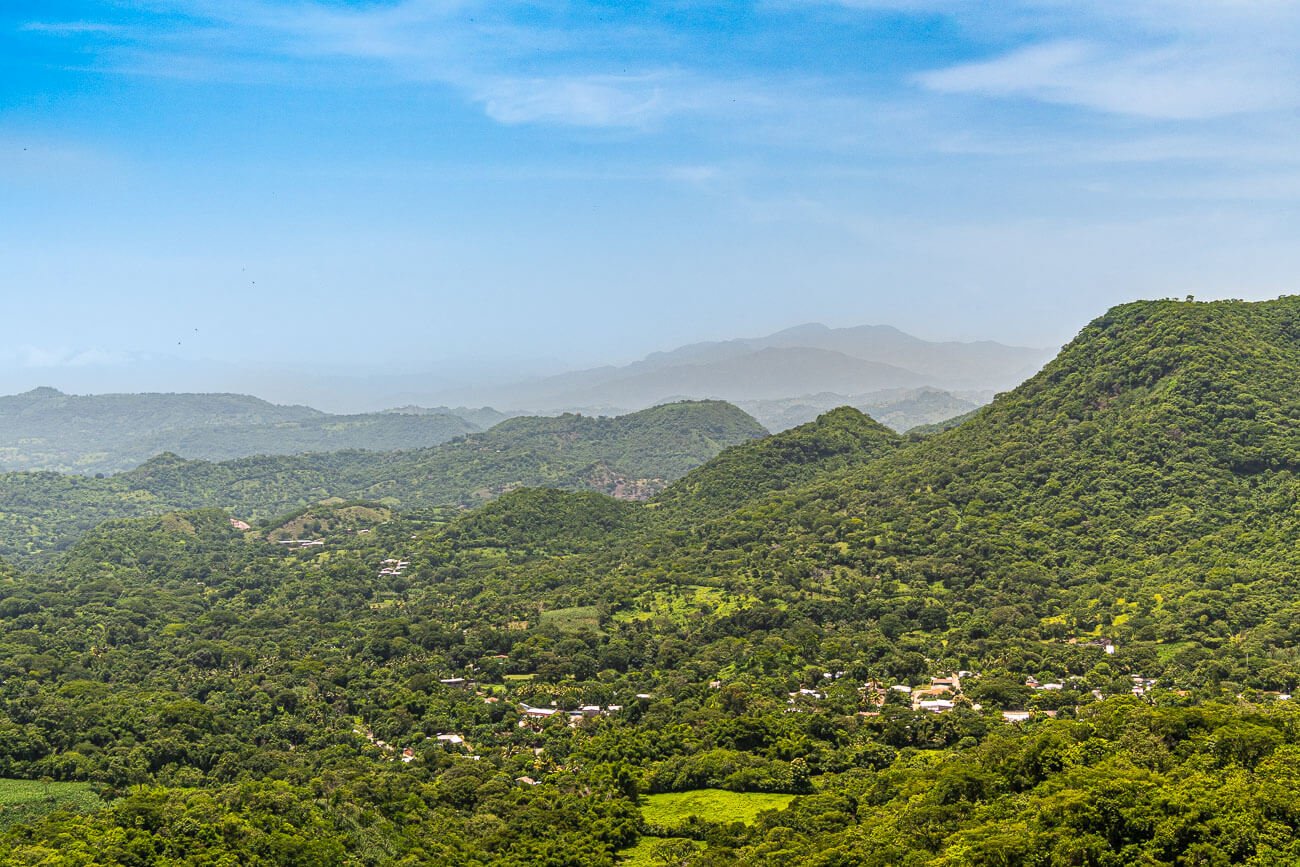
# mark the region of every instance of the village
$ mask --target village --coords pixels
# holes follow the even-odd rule
[[[565,719],[569,727],[577,727],[587,722],[622,711],[623,705],[605,705],[585,704],[568,711],[552,705],[540,708],[521,701],[518,706],[519,718],[516,727],[541,733],[544,724],[553,719]],[[404,764],[414,762],[419,756],[415,746],[397,746],[380,738],[360,720],[355,720],[352,733],[363,738],[378,751],[385,761],[398,761]],[[463,734],[454,732],[439,732],[423,739],[427,742],[440,746],[451,755],[478,762],[483,758],[474,748]],[[497,703],[498,697],[479,690],[474,682],[458,677],[440,679],[439,684],[450,689],[471,691],[486,703]],[[536,785],[536,780],[527,776],[521,776],[515,781],[523,785]],[[534,756],[541,756],[544,751],[542,747],[534,747]],[[639,694],[637,698],[645,702],[652,697],[647,694]]]
[[[963,682],[977,682],[979,673],[962,670],[932,676],[922,685],[898,683],[887,686],[873,679],[857,689],[868,709],[857,712],[861,717],[878,717],[888,703],[909,707],[912,711],[942,714],[961,708],[977,712],[984,712],[983,704],[970,698],[964,691]],[[1041,682],[1030,675],[1022,685],[1036,695],[1069,692],[1086,694],[1099,702],[1107,696],[1099,689],[1086,687],[1083,678],[1071,677],[1062,682]],[[798,713],[812,710],[828,696],[823,688],[802,687],[788,694],[786,713]],[[1023,723],[1037,716],[1052,718],[1058,717],[1059,708],[1058,707],[1007,708],[996,710],[1005,723]],[[1129,692],[1136,697],[1147,696],[1157,685],[1156,679],[1132,674]],[[844,671],[824,673],[824,678],[832,682],[846,675]],[[1277,700],[1288,700],[1290,695],[1276,694]],[[722,684],[716,680],[710,687],[717,688]]]

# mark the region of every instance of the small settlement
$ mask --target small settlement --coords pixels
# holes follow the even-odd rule
[[[977,682],[980,676],[977,672],[962,670],[932,675],[927,682],[918,685],[899,683],[887,686],[877,681],[869,681],[857,690],[866,709],[859,711],[859,716],[878,717],[886,704],[908,706],[912,711],[940,714],[963,708],[978,712],[985,710],[981,703],[970,698],[965,691],[965,684]],[[1031,675],[1022,683],[1031,695],[1039,695],[1027,707],[996,710],[1006,723],[1021,723],[1038,716],[1050,718],[1057,716],[1059,707],[1074,702],[1081,693],[1100,700],[1106,697],[1102,690],[1089,688],[1081,677],[1071,677],[1058,681],[1040,681]],[[788,694],[786,713],[812,712],[828,695],[825,687],[802,686]],[[1131,675],[1131,694],[1140,697],[1148,695],[1157,685],[1157,680],[1140,675]],[[845,672],[827,672],[822,677],[832,683],[845,676]],[[1109,655],[1114,653],[1114,644],[1108,641],[1094,643]],[[1279,693],[1268,697],[1278,700],[1289,700],[1290,696]],[[712,689],[722,688],[722,681],[714,681],[709,684]]]

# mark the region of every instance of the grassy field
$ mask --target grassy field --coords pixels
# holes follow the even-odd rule
[[[47,784],[37,781],[6,779],[0,778],[0,828],[35,819],[56,809],[66,809],[78,812],[90,812],[105,806],[100,798],[92,792],[88,783],[51,782]]]
[[[693,816],[713,822],[727,824],[735,822],[750,823],[763,811],[784,809],[795,796],[786,794],[752,793],[739,793],[715,789],[702,789],[685,792],[657,794],[646,796],[641,806],[642,815],[648,824],[665,829],[674,828]]]
[[[635,846],[618,853],[619,863],[628,867],[661,867],[680,863],[685,856],[702,851],[706,845],[693,839],[642,837]]]
[[[344,502],[333,497],[336,503],[325,501],[318,505],[331,507],[309,511],[297,516],[266,534],[269,541],[312,537],[346,528],[358,527],[367,528],[390,520],[392,516],[391,510],[358,505],[336,508],[332,507]]]
[[[645,594],[636,602],[636,609],[615,613],[612,620],[626,622],[664,617],[676,623],[683,623],[698,617],[704,609],[716,616],[725,616],[751,606],[760,601],[755,597],[744,594],[734,594],[720,588],[700,585],[689,585],[670,591],[660,590]]]
[[[579,606],[581,607],[562,608],[541,612],[541,622],[564,631],[583,631],[600,632],[599,615],[596,606]]]

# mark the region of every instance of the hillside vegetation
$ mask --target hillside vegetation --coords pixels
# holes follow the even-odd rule
[[[245,518],[267,518],[331,497],[378,500],[394,506],[476,505],[521,486],[548,486],[571,490],[594,490],[629,499],[644,499],[726,447],[766,433],[753,419],[729,404],[703,401],[669,404],[614,419],[569,415],[552,418],[513,418],[489,430],[429,449],[395,452],[342,452],[288,456],[259,456],[212,464],[164,454],[127,473],[101,479],[41,472],[0,474],[0,556],[28,559],[59,550],[103,520],[210,506],[224,507]]]
[[[655,502],[664,515],[698,516],[725,513],[773,492],[791,488],[832,471],[865,463],[898,446],[902,441],[898,436],[853,408],[845,407],[823,414],[814,421],[769,437],[732,447],[671,486]]]
[[[735,444],[643,504],[584,490],[514,490],[468,513],[346,503],[312,505],[291,520],[238,529],[216,508],[112,521],[91,530],[40,574],[14,572],[0,586],[0,776],[90,783],[105,805],[85,816],[33,815],[0,834],[7,863],[268,863],[548,865],[619,863],[946,867],[961,865],[1279,865],[1300,862],[1300,708],[1289,697],[1300,684],[1300,482],[1296,476],[1300,441],[1300,302],[1145,302],[1118,307],[1093,322],[1039,374],[950,430],[903,439],[848,408],[774,437]],[[671,436],[668,442],[713,442],[748,429],[732,410],[709,406],[713,434]],[[642,448],[622,450],[625,421],[592,437],[633,466]],[[655,414],[649,425],[671,432],[698,404]],[[312,547],[280,544],[278,528],[315,528]]]

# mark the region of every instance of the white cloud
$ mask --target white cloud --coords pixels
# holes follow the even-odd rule
[[[931,90],[951,94],[974,94],[992,97],[1022,97],[1049,103],[1078,106],[1104,112],[1170,120],[1196,120],[1282,108],[1296,104],[1300,95],[1294,80],[1282,80],[1271,63],[1248,55],[1224,56],[1216,51],[1177,47],[1128,53],[1088,41],[1069,40],[1030,46],[988,61],[965,64],[920,74],[917,81]]]
[[[941,128],[959,113],[933,95],[1020,99],[1158,121],[1198,121],[1300,106],[1300,61],[1292,47],[1300,37],[1300,4],[1269,0],[1156,0],[1135,4],[1090,0],[1011,0],[993,5],[963,0],[765,0],[766,7],[800,11],[825,6],[946,16],[969,45],[1020,45],[980,60],[898,77],[921,86],[900,100],[887,88],[871,91],[849,77],[801,81],[760,71],[736,75],[658,60],[643,45],[673,38],[670,31],[646,33],[606,25],[543,6],[521,19],[514,5],[467,0],[408,0],[379,4],[344,4],[305,0],[151,0],[150,7],[165,13],[151,33],[120,33],[114,48],[100,54],[108,67],[137,74],[247,82],[391,79],[440,85],[460,94],[498,123],[645,130],[678,118],[707,118],[732,133],[743,124],[753,142],[851,152],[927,147],[942,153],[961,133]],[[36,25],[32,28],[98,28],[93,22]],[[1026,47],[1026,34],[1041,41]]]
[[[1134,4],[1099,0],[1009,0],[973,13],[969,6],[952,16],[957,25],[988,44],[1014,45],[985,58],[924,72],[915,79],[933,92],[1024,99],[1158,121],[1197,121],[1300,107],[1300,58],[1294,49],[1300,38],[1300,4],[1286,0],[1146,0]]]
[[[643,127],[672,115],[703,108],[708,100],[686,86],[682,76],[671,73],[648,73],[643,75],[567,76],[528,78],[492,78],[474,85],[474,97],[482,103],[487,114],[499,122],[513,124],[542,122],[594,127]]]

